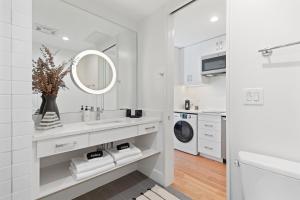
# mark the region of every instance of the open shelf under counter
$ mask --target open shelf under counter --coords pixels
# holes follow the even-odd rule
[[[137,159],[122,165],[117,165],[113,168],[104,172],[95,175],[88,178],[84,179],[78,181],[73,178],[69,170],[69,168],[70,162],[65,162],[51,166],[43,168],[41,168],[40,177],[40,187],[39,192],[37,198],[38,199],[42,198],[57,192],[68,188],[81,183],[110,172],[131,164],[158,154],[160,153],[159,151],[152,149],[142,149],[142,155],[141,157]]]

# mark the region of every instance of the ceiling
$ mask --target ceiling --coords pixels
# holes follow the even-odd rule
[[[91,0],[94,2],[98,2],[98,5],[101,5],[109,8],[129,19],[137,22],[150,15],[160,8],[161,7],[169,1],[167,0]]]
[[[175,47],[184,47],[222,35],[226,33],[226,0],[198,0],[193,3],[178,12],[174,16],[175,42]],[[220,19],[216,22],[212,23],[210,20],[212,16],[216,16]]]
[[[33,42],[49,45],[54,47],[76,51],[81,51],[87,49],[99,47],[97,48],[106,47],[100,45],[110,45],[115,41],[119,34],[128,30],[116,24],[96,16],[65,3],[60,0],[33,0],[33,30],[38,25],[46,26],[46,27],[57,30],[54,35],[42,33],[42,32],[34,30],[33,33]],[[67,41],[63,41],[61,37],[66,36],[71,40]]]

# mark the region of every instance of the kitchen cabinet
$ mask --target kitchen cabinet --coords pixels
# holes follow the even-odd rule
[[[184,85],[189,86],[195,85],[199,85],[203,84],[202,75],[201,77],[202,67],[202,62],[201,57],[206,55],[215,53],[220,52],[226,50],[226,36],[224,35],[213,39],[198,43],[194,45],[186,47],[182,49],[183,53],[182,60],[183,58],[183,63],[182,61],[184,71],[183,74]]]

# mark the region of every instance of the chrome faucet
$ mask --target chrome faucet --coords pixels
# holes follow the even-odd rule
[[[101,112],[102,114],[104,110],[102,107],[102,109],[99,107],[97,107],[96,118],[96,120],[100,120],[101,116],[100,118]]]

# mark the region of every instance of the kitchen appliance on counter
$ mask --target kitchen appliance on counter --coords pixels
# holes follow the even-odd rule
[[[191,106],[191,104],[190,100],[185,100],[185,110],[190,110]]]
[[[174,113],[174,145],[175,149],[194,155],[198,155],[198,147],[197,143],[198,137],[198,128],[197,130],[198,115],[196,114],[182,113]]]
[[[221,52],[220,52],[204,56],[202,56],[202,75],[205,76],[211,76],[219,74],[226,73],[226,53],[227,52],[223,51]]]

